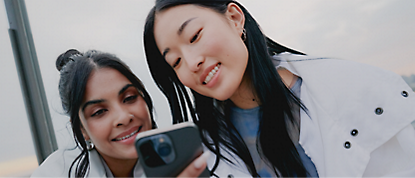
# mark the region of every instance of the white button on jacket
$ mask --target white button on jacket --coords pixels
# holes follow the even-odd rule
[[[314,163],[320,177],[379,177],[383,176],[390,177],[397,177],[404,176],[415,177],[415,131],[411,124],[415,119],[415,94],[398,74],[367,65],[345,60],[320,58],[283,53],[273,57],[280,62],[279,66],[287,69],[303,79],[301,90],[301,99],[308,110],[308,114],[301,112],[301,121],[300,142],[306,153]],[[219,177],[226,177],[230,175],[237,177],[251,177],[241,160],[237,159],[231,159],[235,162],[240,162],[239,166],[232,165],[224,161],[220,162],[218,168],[215,172]],[[215,159],[213,155],[209,160],[209,167],[214,166]],[[229,154],[227,158],[233,158]]]

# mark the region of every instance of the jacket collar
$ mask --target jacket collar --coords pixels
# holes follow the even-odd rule
[[[286,69],[295,75],[303,79],[303,83],[301,86],[301,91],[300,98],[302,102],[306,107],[308,111],[301,110],[300,115],[301,122],[300,123],[300,138],[299,142],[303,148],[305,152],[310,158],[316,167],[318,173],[320,177],[325,177],[325,164],[324,149],[322,137],[320,130],[319,121],[317,116],[322,117],[329,117],[328,113],[324,112],[319,103],[314,100],[310,94],[306,84],[308,79],[306,75],[302,76],[300,72],[292,64],[292,62],[298,62],[307,59],[314,59],[307,56],[295,56],[290,53],[283,53],[272,57],[274,58],[273,62],[277,69],[280,68],[284,68]]]
[[[88,174],[88,177],[99,177],[103,178],[107,177],[106,175],[106,171],[104,167],[105,161],[104,163],[101,159],[101,157],[99,154],[96,150],[97,149],[92,149],[94,150],[89,151],[90,166],[90,170]]]

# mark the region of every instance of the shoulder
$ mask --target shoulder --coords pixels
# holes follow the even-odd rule
[[[67,177],[68,175],[69,169],[72,163],[75,159],[80,153],[80,150],[75,148],[76,149],[60,149],[54,152],[49,156],[43,162],[34,172],[31,176],[32,177]]]
[[[64,149],[60,149],[51,154],[34,172],[30,177],[68,177],[69,170],[72,164],[76,158],[80,155],[81,151],[77,146],[76,148]],[[95,150],[91,150],[93,151],[89,151],[89,169],[87,177],[106,177],[105,174],[106,174],[105,169],[98,152]],[[76,166],[75,164],[71,176],[74,176],[74,171]]]
[[[279,73],[279,74],[285,85],[289,88],[291,88],[293,83],[296,81],[297,77],[297,76],[293,74],[293,73],[286,69],[281,68],[276,71]]]
[[[280,67],[287,68],[295,74],[297,73],[312,72],[316,74],[321,74],[330,73],[339,75],[352,73],[363,74],[369,75],[374,72],[377,74],[388,75],[396,76],[397,74],[377,67],[362,63],[354,61],[327,57],[319,57],[304,55],[299,55],[288,53],[283,53],[273,57],[275,61],[279,61],[277,68]],[[347,75],[353,78],[353,76]]]
[[[380,138],[384,143],[384,139],[392,136],[412,122],[415,118],[415,94],[405,81],[396,73],[373,66],[352,61],[346,60],[295,55],[284,53],[276,57],[280,62],[280,66],[286,68],[303,79],[304,92],[310,99],[304,101],[314,101],[304,103],[310,110],[314,105],[322,110],[329,116],[321,125],[334,126],[329,124],[336,122],[350,130],[357,127],[370,129],[372,134],[365,134],[371,138]],[[334,127],[327,127],[328,131]],[[319,121],[324,119],[320,116]]]
[[[301,94],[301,98],[308,110],[311,120],[302,120],[301,133],[303,147],[310,153],[311,157],[324,176],[343,175],[350,177],[361,175],[365,169],[361,170],[362,165],[367,165],[372,158],[379,158],[374,156],[375,150],[383,150],[387,147],[389,151],[382,152],[382,156],[386,155],[391,156],[396,152],[401,152],[396,145],[413,143],[413,134],[400,134],[406,128],[412,129],[411,123],[415,118],[415,94],[399,75],[387,70],[353,61],[337,59],[294,55],[290,54],[283,54],[275,57],[282,62],[278,65],[289,70],[303,79]],[[402,139],[398,142],[390,142],[391,139],[399,136]],[[378,171],[379,166],[375,166],[374,170]],[[406,157],[414,153],[406,155]]]
[[[411,91],[411,90],[401,76],[393,72],[370,65],[348,60],[337,59],[329,58],[315,57],[303,55],[295,55],[288,53],[284,53],[273,57],[274,59],[280,61],[280,62],[277,68],[286,68],[294,74],[301,77],[307,85],[311,85],[323,90],[323,88],[329,88],[338,92],[343,92],[362,91],[362,87],[367,91],[369,88],[372,94],[376,94],[386,92],[397,88],[402,91],[407,90]]]
[[[282,62],[278,65],[289,70],[303,79],[303,85],[305,85],[310,96],[321,106],[326,109],[329,114],[336,115],[340,115],[341,111],[347,110],[355,113],[355,115],[366,113],[372,114],[378,108],[382,108],[385,112],[381,116],[388,115],[396,120],[398,116],[402,116],[406,123],[414,119],[414,113],[415,101],[415,94],[406,82],[396,73],[373,66],[357,62],[346,60],[327,58],[322,58],[300,55],[295,55],[288,53],[284,53],[275,57]]]

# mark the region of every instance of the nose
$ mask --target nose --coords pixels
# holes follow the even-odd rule
[[[189,69],[193,72],[197,72],[203,64],[205,59],[204,58],[202,55],[200,55],[192,53],[188,53],[182,56],[188,65]]]
[[[127,111],[121,110],[120,111],[118,115],[117,115],[115,120],[114,121],[114,126],[117,127],[125,126],[132,122],[134,117],[134,116]]]

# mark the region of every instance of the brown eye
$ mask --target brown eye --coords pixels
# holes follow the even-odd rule
[[[190,41],[190,43],[193,43],[196,39],[197,41],[197,37],[198,38],[200,33],[202,29],[200,29],[193,37]]]
[[[134,96],[130,96],[124,99],[123,103],[125,103],[133,101],[139,96],[137,95],[132,95]]]
[[[91,115],[91,117],[98,116],[102,114],[106,111],[108,110],[105,109],[101,109]]]
[[[174,68],[179,65],[179,64],[181,60],[181,58],[178,58],[176,62],[173,64],[173,68]]]

